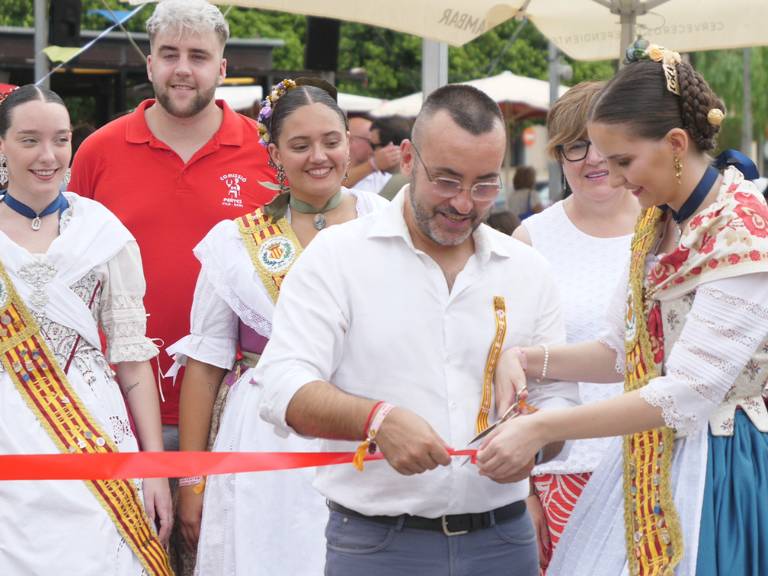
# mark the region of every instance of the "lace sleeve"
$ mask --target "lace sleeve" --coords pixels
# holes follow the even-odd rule
[[[759,273],[703,284],[698,290],[680,336],[667,357],[665,375],[651,381],[640,393],[649,404],[661,408],[665,422],[684,436],[704,423],[721,403],[752,355],[768,333],[768,273]]]
[[[138,246],[135,241],[131,241],[113,258],[107,264],[107,274],[101,301],[101,309],[100,313],[102,325],[107,341],[107,358],[110,363],[118,363],[126,361],[144,361],[158,355],[158,349],[146,336],[146,314],[143,303],[143,298],[146,288]]]
[[[603,327],[597,339],[602,344],[614,351],[616,355],[615,366],[616,373],[622,376],[625,372],[625,324],[627,295],[629,276],[629,269],[628,264],[618,281],[604,318]]]

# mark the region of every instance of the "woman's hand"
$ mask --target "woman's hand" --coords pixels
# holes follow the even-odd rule
[[[487,437],[477,453],[477,464],[481,475],[486,476],[497,482],[503,483],[516,482],[527,478],[534,465],[535,455],[547,441],[539,434],[538,422],[540,413],[527,416],[523,415],[513,418],[502,424]]]
[[[183,539],[190,552],[194,554],[197,549],[201,525],[204,494],[195,492],[194,486],[183,486],[179,487],[178,500],[178,516],[180,524],[180,531]]]
[[[168,480],[165,478],[148,478],[143,480],[143,493],[145,509],[149,519],[157,525],[159,521],[158,534],[158,538],[163,545],[167,547],[173,523],[173,517],[172,502]]]
[[[514,402],[520,399],[526,399],[528,395],[524,368],[525,356],[520,348],[511,348],[503,352],[498,362],[494,376],[494,391],[495,405],[497,417],[501,417]]]
[[[543,505],[537,495],[534,491],[526,500],[526,506],[532,520],[536,532],[539,556],[539,562],[541,570],[546,570],[551,559],[552,553],[550,534]]]

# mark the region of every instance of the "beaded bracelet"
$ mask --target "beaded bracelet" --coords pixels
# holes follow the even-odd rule
[[[544,355],[541,374],[536,380],[538,383],[547,378],[549,359],[549,350],[548,345],[542,343],[542,347],[544,351]]]

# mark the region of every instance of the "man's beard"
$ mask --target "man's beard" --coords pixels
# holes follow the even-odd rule
[[[205,108],[214,98],[216,86],[215,86],[206,91],[197,91],[194,98],[187,108],[181,109],[175,106],[167,90],[163,91],[156,91],[156,99],[165,110],[170,114],[178,118],[189,118],[195,116]]]
[[[416,198],[416,185],[415,178],[411,176],[409,188],[409,198],[415,222],[420,231],[438,245],[445,246],[457,246],[463,243],[477,228],[484,221],[486,214],[480,217],[475,209],[470,213],[471,217],[471,225],[466,232],[467,233],[460,236],[440,235],[440,229],[436,225],[434,230],[430,224],[434,221],[438,213],[442,212],[454,215],[459,215],[452,207],[448,206],[439,210],[433,208],[429,210],[419,203]]]

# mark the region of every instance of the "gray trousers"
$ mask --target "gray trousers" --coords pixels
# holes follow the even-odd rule
[[[399,576],[412,574],[420,576],[538,576],[537,546],[534,529],[527,512],[519,517],[462,535],[447,536],[441,532],[407,528],[403,527],[403,519],[397,525],[387,525],[331,510],[326,530],[327,548],[325,576]]]

